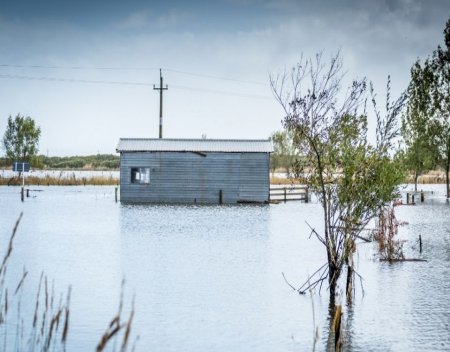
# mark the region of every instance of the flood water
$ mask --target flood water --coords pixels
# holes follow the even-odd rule
[[[39,278],[43,271],[53,285],[56,295],[65,294],[68,286],[72,287],[68,351],[93,351],[118,308],[122,279],[125,278],[124,311],[126,317],[135,296],[135,315],[132,328],[133,338],[139,335],[136,351],[312,351],[314,323],[318,327],[320,339],[315,351],[326,350],[329,327],[327,292],[301,296],[296,293],[284,282],[282,271],[293,285],[299,285],[327,260],[324,248],[310,233],[306,221],[317,230],[321,229],[321,208],[315,201],[307,204],[296,202],[275,205],[253,206],[192,206],[126,205],[114,202],[114,187],[41,187],[22,203],[18,187],[0,187],[0,255],[5,251],[14,223],[23,210],[23,216],[16,237],[5,284],[14,290],[25,266],[28,272],[22,292],[21,316],[25,326],[31,325]],[[358,272],[363,276],[364,294],[358,282],[353,308],[343,307],[347,351],[450,351],[450,206],[442,195],[443,185],[430,185],[423,189],[437,191],[434,195],[426,194],[426,203],[396,208],[398,218],[410,223],[400,228],[400,237],[406,240],[404,247],[407,257],[424,257],[428,262],[380,263],[377,258],[375,244],[359,243],[356,259]],[[417,239],[420,234],[423,241],[423,254],[419,253]],[[14,331],[16,322],[9,320],[9,331]],[[4,333],[0,328],[0,345]]]

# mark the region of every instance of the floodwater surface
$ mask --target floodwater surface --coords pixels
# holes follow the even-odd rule
[[[293,286],[299,286],[326,261],[324,247],[311,235],[307,223],[321,231],[321,208],[316,202],[255,206],[200,206],[128,205],[114,202],[114,187],[32,187],[31,197],[20,202],[19,187],[0,187],[0,253],[5,251],[16,220],[22,211],[23,217],[18,229],[5,284],[14,290],[25,268],[28,272],[21,294],[21,318],[25,327],[31,326],[40,274],[44,272],[57,297],[65,294],[71,285],[70,322],[67,351],[93,351],[118,309],[121,291],[121,283],[124,278],[124,317],[128,317],[134,296],[135,315],[132,327],[132,342],[138,336],[136,351],[312,351],[315,326],[320,330],[316,351],[326,350],[329,328],[327,287],[312,295],[299,295],[285,283],[282,272]],[[363,277],[362,287],[357,282],[356,297],[352,307],[344,306],[346,351],[450,351],[450,204],[437,192],[426,195],[426,203],[396,208],[398,218],[410,224],[401,227],[399,236],[406,241],[404,247],[407,256],[425,258],[427,262],[382,263],[377,260],[375,244],[359,243],[356,259],[358,273]],[[8,329],[11,335],[18,323],[10,319]],[[423,239],[423,253],[419,254],[418,235]],[[445,189],[443,184],[426,188],[438,191]],[[4,330],[0,327],[0,346],[3,340]]]

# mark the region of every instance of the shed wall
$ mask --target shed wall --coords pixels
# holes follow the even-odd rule
[[[269,153],[228,153],[160,152],[121,152],[120,179],[120,196],[122,201],[129,202],[178,203],[197,203],[218,204],[221,190],[223,203],[252,202],[264,202],[269,200]],[[150,167],[150,184],[139,184],[131,183],[131,171],[132,167]]]

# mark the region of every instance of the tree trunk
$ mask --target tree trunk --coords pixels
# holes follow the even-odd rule
[[[336,286],[337,283],[335,278],[336,270],[333,265],[329,265],[329,285],[330,299],[330,303],[332,303],[334,305],[335,300]]]
[[[352,300],[353,284],[353,269],[352,264],[349,263],[347,267],[347,271],[346,290],[346,296],[348,304],[351,304]]]
[[[450,183],[449,179],[450,167],[450,134],[449,136],[450,131],[448,130],[447,129],[447,134],[446,153],[446,196],[448,200],[450,197]]]
[[[417,187],[418,179],[419,175],[417,171],[415,174],[414,183],[415,181],[415,188],[414,188],[417,193]]]
[[[328,272],[330,299],[330,303],[334,304],[335,300],[336,288],[338,279],[340,275],[340,271],[338,267],[335,265],[336,259],[329,256],[328,266],[329,272]]]
[[[449,181],[450,163],[450,159],[448,156],[446,164],[446,197],[449,198],[450,198],[450,188]]]

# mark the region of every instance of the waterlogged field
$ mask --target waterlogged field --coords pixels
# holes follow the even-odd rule
[[[95,177],[100,178],[113,178],[119,180],[119,171],[111,170],[105,171],[91,170],[87,171],[83,170],[31,170],[30,172],[26,173],[25,177],[35,177],[45,179],[46,177],[55,178],[67,179],[74,178],[78,179]],[[10,178],[18,175],[18,173],[13,171],[10,169],[0,169],[0,178]]]
[[[66,170],[32,170],[21,175],[17,172],[10,170],[2,169],[0,172],[0,186],[19,186],[23,184],[27,186],[51,186],[49,185],[66,186],[93,185],[97,186],[104,185],[119,185],[119,171],[104,171]]]
[[[4,325],[0,325],[0,349],[13,350],[18,346],[26,346],[32,329],[37,291],[42,271],[48,279],[48,292],[54,291],[55,301],[65,300],[67,288],[71,286],[69,331],[67,337],[67,351],[93,351],[119,308],[122,281],[125,277],[123,314],[127,320],[133,298],[135,310],[129,347],[139,335],[136,351],[312,351],[314,324],[318,327],[320,339],[315,350],[326,350],[329,329],[328,296],[324,288],[321,294],[299,296],[284,282],[282,271],[294,286],[303,283],[326,259],[322,245],[311,235],[305,221],[320,231],[321,211],[317,202],[254,206],[201,206],[126,205],[114,202],[114,187],[32,187],[31,197],[20,202],[19,187],[0,187],[0,253],[5,252],[15,221],[23,213],[8,266],[5,284],[11,302]],[[404,239],[407,256],[426,258],[429,262],[381,263],[377,260],[375,244],[358,244],[357,267],[363,278],[363,289],[357,284],[354,306],[344,308],[347,351],[449,351],[450,344],[450,206],[442,195],[443,185],[427,185],[425,189],[437,191],[432,195],[427,193],[425,204],[397,207],[397,217],[410,223],[400,228],[400,236]],[[28,273],[18,294],[13,295],[25,268]],[[423,240],[423,254],[419,255],[417,239],[420,234]],[[115,348],[120,351],[120,339]]]

